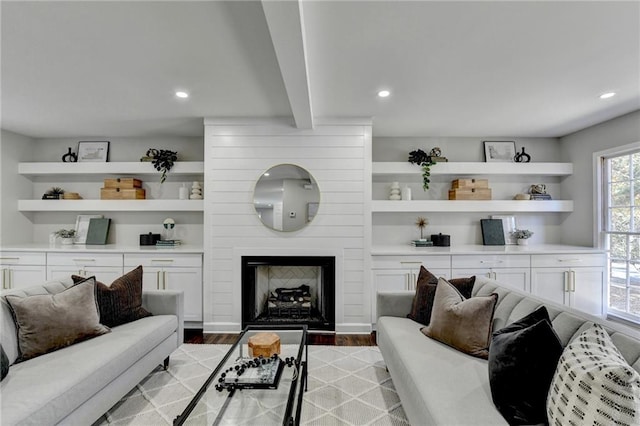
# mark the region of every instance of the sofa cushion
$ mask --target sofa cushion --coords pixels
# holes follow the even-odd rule
[[[378,319],[377,326],[377,341],[386,365],[393,379],[393,384],[401,399],[403,409],[412,425],[488,425],[495,426],[508,424],[493,405],[487,374],[487,361],[455,350],[440,342],[425,337],[420,333],[421,324],[406,318],[386,316]]]
[[[466,299],[450,284],[445,279],[440,278],[436,291],[430,325],[421,330],[424,334],[471,355],[487,359],[488,351],[491,336],[494,311],[498,296],[494,294]]]
[[[109,327],[113,327],[152,315],[142,307],[142,286],[143,270],[142,265],[138,267],[115,280],[109,286],[97,281],[97,297],[100,314],[100,322]],[[76,283],[86,280],[87,278],[80,276],[73,275],[72,278]]]
[[[563,349],[560,341],[552,328],[547,310],[544,306],[521,319],[495,332],[489,349],[489,378],[493,401],[496,407],[511,425],[537,424],[546,422],[546,399],[554,373]]]
[[[640,375],[626,361],[615,346],[605,329],[599,324],[594,324],[582,333],[565,348],[554,375],[547,401],[547,411],[549,424],[622,424],[631,425],[640,423]]]
[[[109,328],[100,324],[96,300],[96,284],[94,279],[90,279],[54,295],[38,295],[22,297],[17,295],[5,295],[6,299],[11,308],[18,331],[18,341],[20,352],[20,362],[109,332]]]
[[[14,424],[21,423],[38,425],[58,423],[78,407],[122,374],[150,351],[168,339],[174,340],[178,324],[176,315],[155,315],[113,328],[110,333],[13,365],[10,373],[1,384],[2,397],[1,402],[2,424]]]
[[[438,282],[438,278],[429,271],[423,266],[421,266],[416,285],[416,292],[413,300],[411,312],[406,317],[425,325],[428,325],[430,321],[435,293]],[[449,283],[455,287],[466,298],[470,298],[475,281],[475,276],[467,278],[460,278],[450,279]]]

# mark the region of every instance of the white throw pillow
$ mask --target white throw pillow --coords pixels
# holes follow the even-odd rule
[[[565,348],[559,362],[551,384],[547,400],[547,414],[550,425],[606,425],[613,424],[640,425],[640,375],[626,361],[612,342],[607,332],[599,324],[595,324],[582,333]]]

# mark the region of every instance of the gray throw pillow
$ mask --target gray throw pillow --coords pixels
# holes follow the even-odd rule
[[[423,334],[448,345],[462,352],[481,358],[487,359],[492,330],[493,317],[498,297],[494,292],[488,296],[482,296],[465,299],[454,286],[444,279],[440,278],[436,289],[430,325],[421,329]]]
[[[12,311],[18,331],[18,343],[21,355],[18,362],[27,360],[93,337],[110,332],[109,328],[101,324],[96,301],[96,284],[95,279],[91,279],[52,295],[40,295],[26,296],[6,295],[5,297]]]
[[[0,376],[0,380],[4,379],[8,373],[9,367],[9,360],[1,344],[0,346],[0,358],[1,363]]]

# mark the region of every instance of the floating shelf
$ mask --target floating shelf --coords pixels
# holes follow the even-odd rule
[[[18,164],[18,173],[27,177],[46,176],[102,175],[158,175],[161,173],[156,170],[150,162],[80,162],[74,163],[52,162],[24,162]],[[168,175],[191,175],[204,173],[204,162],[192,161],[184,161],[182,162],[175,162]]]
[[[18,200],[18,211],[27,212],[114,212],[122,211],[137,212],[149,211],[196,212],[202,212],[204,208],[204,200],[165,200],[161,199],[149,200],[84,200]]]
[[[507,162],[503,163],[497,162],[486,163],[482,162],[439,162],[431,167],[431,175],[526,175],[549,176],[567,176],[573,173],[573,163],[513,163]],[[422,175],[422,171],[419,166],[408,162],[372,162],[372,175]]]
[[[573,201],[567,200],[538,200],[534,201],[498,200],[473,200],[469,201],[463,200],[418,200],[406,201],[372,200],[372,212],[459,212],[489,212],[500,213],[505,212],[510,213],[523,212],[573,212]]]

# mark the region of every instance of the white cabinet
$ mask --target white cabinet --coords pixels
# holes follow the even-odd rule
[[[603,314],[605,281],[605,260],[604,255],[594,254],[584,255],[532,255],[531,290],[532,294],[559,304],[562,304],[587,313],[598,316]]]
[[[46,281],[46,256],[44,252],[3,252],[0,252],[0,262],[2,289],[8,289],[26,287],[36,285]]]
[[[175,253],[157,254],[142,254],[126,253],[124,259],[125,269],[133,269],[139,265],[143,265],[143,288],[159,290],[182,290],[184,294],[184,307],[185,321],[201,322],[203,318],[202,295],[202,254],[179,254]]]
[[[495,280],[507,287],[513,288],[520,291],[528,292],[530,287],[530,255],[460,255],[458,256],[452,256],[452,267],[451,278],[457,278],[474,276],[485,276]]]
[[[77,275],[86,277],[95,276],[97,280],[108,286],[115,280],[123,275],[123,255],[120,253],[102,253],[80,252],[56,252],[47,254],[47,276],[49,280],[65,278],[71,275]]]

